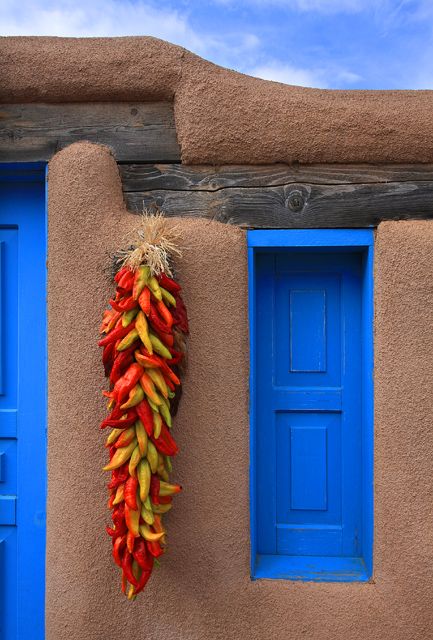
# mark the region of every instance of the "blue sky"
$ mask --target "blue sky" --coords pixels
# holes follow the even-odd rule
[[[179,44],[216,63],[249,74],[286,83],[327,88],[416,89],[433,89],[433,0],[214,0],[207,2],[203,0],[74,0],[0,0],[0,35],[104,36],[131,35],[152,35]]]

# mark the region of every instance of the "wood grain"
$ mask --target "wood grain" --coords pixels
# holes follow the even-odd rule
[[[124,194],[129,209],[138,213],[145,208],[156,204],[169,216],[198,216],[238,225],[248,228],[368,227],[375,226],[383,220],[414,219],[433,218],[433,183],[427,183],[394,183],[386,185],[315,186],[295,185],[296,195],[301,194],[305,203],[301,210],[295,212],[289,208],[289,198],[293,191],[293,187],[276,187],[248,189],[237,188],[225,191],[212,192],[176,191],[159,190],[147,192],[129,192]]]
[[[124,165],[120,167],[127,205],[132,211],[139,212],[155,203],[169,216],[184,215],[202,217],[239,225],[246,228],[371,227],[384,220],[433,218],[433,165],[377,167],[324,166],[292,168],[287,166],[255,167],[187,167],[180,165]]]
[[[140,162],[175,162],[180,160],[180,149],[177,142],[172,103],[90,103],[50,104],[6,104],[0,106],[0,160],[4,162],[49,160],[57,151],[74,142],[85,140],[106,145],[110,147],[117,161]]]
[[[233,165],[215,167],[209,166],[189,166],[178,164],[163,164],[141,165],[127,163],[119,166],[125,192],[132,191],[147,191],[153,189],[216,191],[220,189],[236,187],[265,187],[280,186],[297,183],[338,185],[343,184],[433,181],[433,165],[390,165],[386,166],[362,165],[315,165],[294,167],[286,165]]]

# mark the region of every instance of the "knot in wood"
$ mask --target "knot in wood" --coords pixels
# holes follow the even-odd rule
[[[299,191],[295,190],[290,193],[287,199],[287,205],[290,210],[294,212],[299,212],[303,209],[305,202],[304,195]]]

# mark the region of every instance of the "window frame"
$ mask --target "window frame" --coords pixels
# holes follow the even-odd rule
[[[373,483],[374,389],[373,374],[374,370],[373,333],[374,308],[373,289],[374,229],[284,229],[282,230],[247,230],[248,264],[248,294],[250,349],[250,396],[249,400],[250,420],[250,541],[251,548],[250,567],[251,579],[279,579],[327,582],[358,582],[371,580],[373,572]],[[256,322],[256,256],[261,250],[284,249],[313,249],[334,251],[350,251],[362,254],[363,266],[362,289],[362,430],[363,518],[362,557],[364,568],[361,572],[327,571],[325,564],[315,577],[302,574],[302,567],[297,566],[296,560],[297,556],[278,556],[278,561],[260,562],[260,568],[257,561],[266,557],[257,555],[256,466],[256,396],[257,392],[256,379],[256,341],[257,337]]]

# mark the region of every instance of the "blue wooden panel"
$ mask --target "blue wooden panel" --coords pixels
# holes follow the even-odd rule
[[[298,411],[278,411],[275,416],[276,440],[276,509],[275,524],[287,526],[311,525],[327,527],[340,526],[342,521],[342,444],[341,413],[324,411]],[[294,503],[293,493],[297,495]],[[295,479],[296,487],[292,486]]]
[[[290,321],[289,325],[290,339],[290,370],[302,372],[322,372],[326,370],[326,292],[322,290],[300,290],[292,289],[290,293]]]
[[[291,455],[290,459],[291,473],[291,499],[290,503],[291,509],[314,510],[326,510],[327,506],[327,429],[322,427],[315,428],[311,427],[291,427]]]
[[[3,393],[3,378],[4,374],[3,369],[3,355],[2,353],[3,349],[2,326],[2,315],[0,312],[0,395],[4,394]],[[0,309],[4,308],[3,307],[2,298],[2,293],[3,273],[2,275],[3,266],[4,243],[0,241]]]
[[[0,310],[1,322],[0,342],[1,348],[2,389],[0,396],[0,452],[2,463],[2,482],[0,486],[0,622],[2,640],[13,640],[30,636],[35,640],[44,640],[45,538],[46,468],[46,307],[45,169],[40,167],[9,166],[0,168],[0,224],[1,264],[0,280],[1,302]]]
[[[16,496],[4,495],[0,495],[0,526],[5,525],[15,525],[16,521]]]
[[[17,434],[17,409],[6,409],[0,410],[0,438],[15,438]],[[11,366],[7,366],[8,374],[8,379],[10,379],[10,375],[13,369]]]
[[[280,232],[249,232],[251,382],[251,479],[252,577],[265,577],[267,566],[271,577],[304,578],[310,580],[365,580],[372,572],[372,388],[371,378],[372,354],[371,293],[373,235],[370,231],[293,230]]]
[[[374,242],[374,233],[370,230],[362,229],[291,229],[289,230],[254,230],[248,231],[248,246],[251,248],[257,247],[264,248],[276,248],[287,247],[291,249],[300,247],[302,249],[311,248],[316,249],[340,247],[349,250],[360,247],[364,248],[373,246]]]

